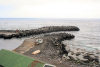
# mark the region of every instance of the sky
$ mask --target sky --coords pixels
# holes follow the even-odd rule
[[[0,0],[0,18],[100,18],[100,0]]]

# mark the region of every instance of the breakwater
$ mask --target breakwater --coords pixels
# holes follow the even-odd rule
[[[1,30],[0,33],[1,31],[0,36],[0,38],[8,39],[15,38],[19,38],[33,35],[41,34],[53,32],[62,31],[79,31],[80,29],[78,27],[74,26],[52,26],[48,27],[44,27],[36,29],[26,30]],[[12,33],[11,34],[11,32],[12,32]],[[10,33],[10,34],[9,35],[9,33]]]

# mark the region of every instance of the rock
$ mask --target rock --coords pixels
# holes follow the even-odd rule
[[[11,39],[13,37],[10,35],[4,35],[4,39]]]
[[[39,51],[41,50],[37,50],[31,53],[34,55],[35,55],[41,52]]]
[[[83,61],[87,61],[89,60],[84,58],[84,54],[79,54],[81,55],[77,56],[78,60]]]
[[[100,56],[100,54],[97,53],[100,53],[100,52],[97,51],[99,50],[91,51],[90,51],[84,48],[85,47],[80,47],[76,45],[66,45],[65,48],[68,53],[67,57],[68,56],[70,59],[77,60],[75,61],[79,60],[83,62],[88,62],[89,63],[95,61],[96,63],[100,62],[98,56],[99,54]]]
[[[70,58],[64,54],[63,53],[63,57],[61,58],[69,60]]]
[[[0,34],[0,38],[3,38],[4,36],[4,34]]]
[[[77,60],[77,56],[72,52],[69,52],[68,55],[69,58],[75,60]]]

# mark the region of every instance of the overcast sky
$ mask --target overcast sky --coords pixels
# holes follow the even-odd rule
[[[0,0],[0,18],[100,18],[100,0]]]

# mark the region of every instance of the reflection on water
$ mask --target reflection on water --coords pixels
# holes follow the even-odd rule
[[[28,21],[24,21],[20,20],[22,21],[0,21],[0,30],[15,29],[13,30],[20,29],[30,29],[46,26],[63,26],[61,25],[66,26],[71,25],[78,26],[80,29],[80,31],[76,32],[68,32],[74,34],[76,36],[75,39],[72,40],[67,42],[67,43],[75,45],[79,45],[91,47],[95,48],[100,49],[100,29],[99,31],[100,27],[100,22],[98,21],[99,22],[95,21],[97,22],[93,21],[94,22],[90,21],[73,21],[69,20],[71,21],[67,20],[69,21],[65,20],[36,20]],[[9,49],[11,50],[20,45],[24,39],[18,39],[6,40],[0,39],[0,49],[5,48],[5,49]]]
[[[12,50],[19,46],[23,41],[25,39],[12,39],[10,40],[6,39],[8,40],[0,39],[0,49],[5,49]]]

